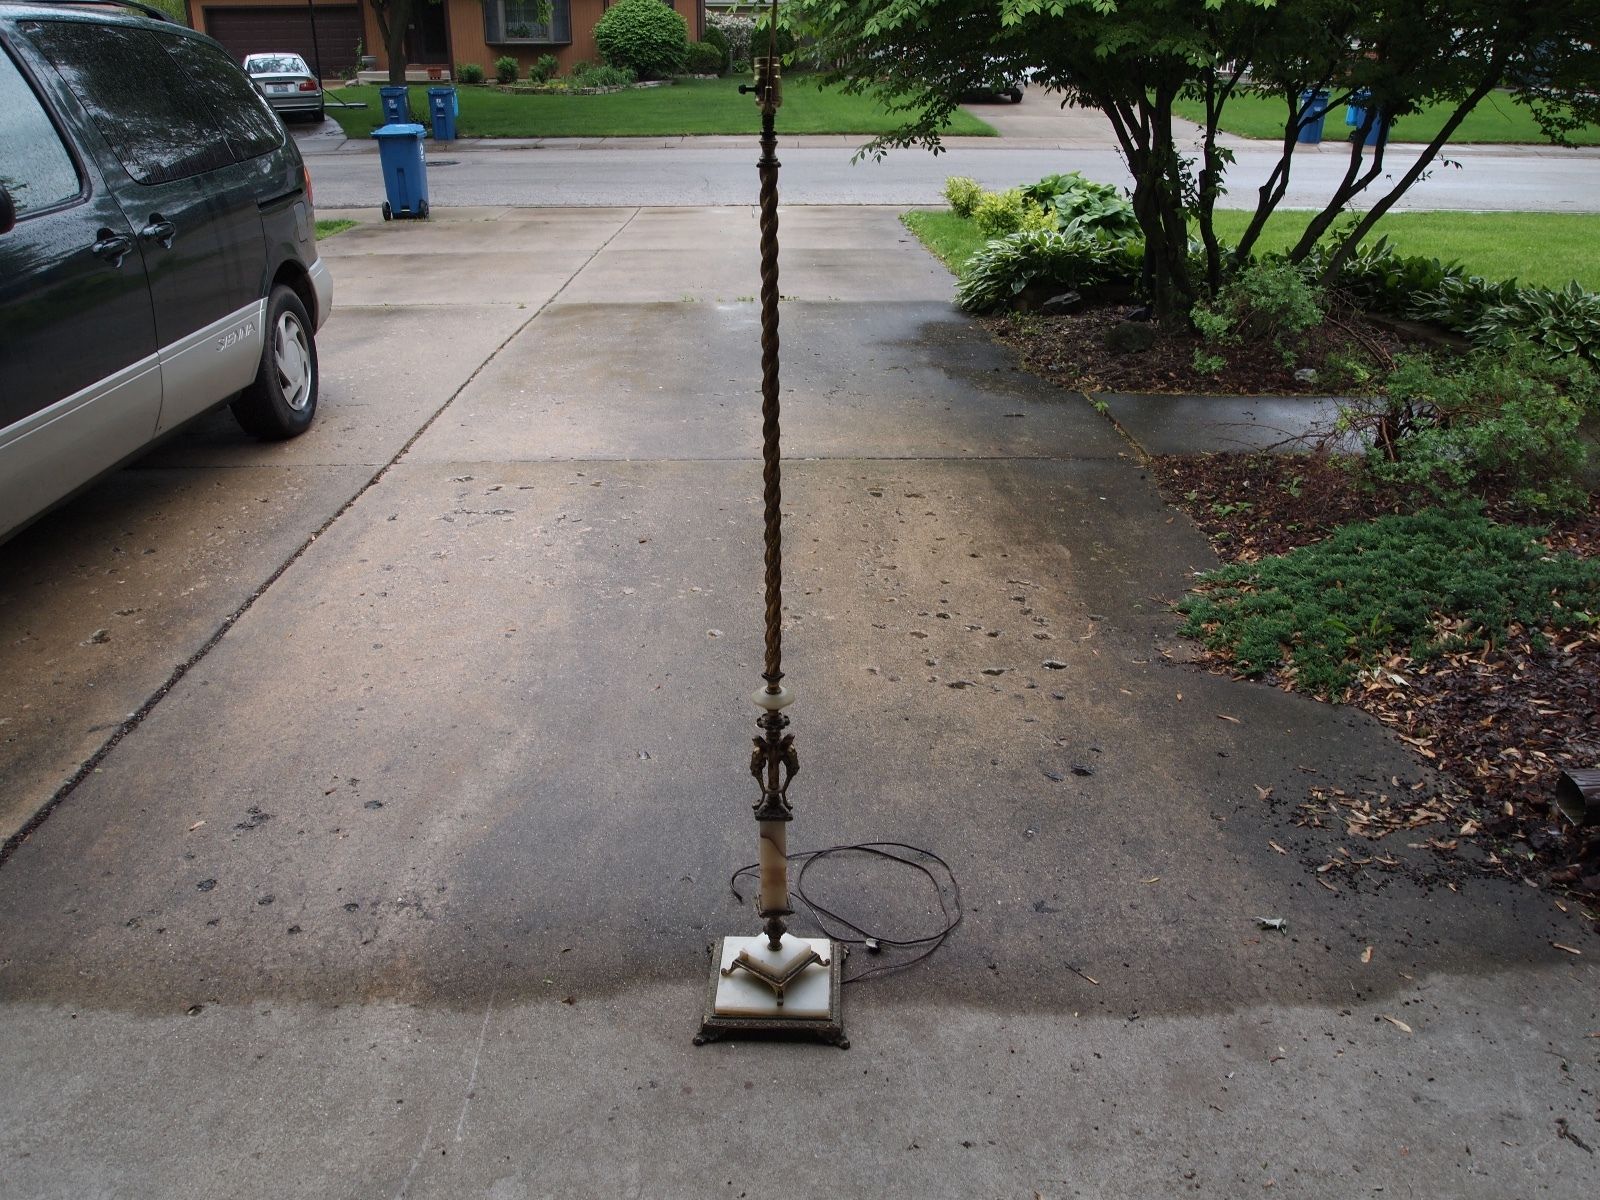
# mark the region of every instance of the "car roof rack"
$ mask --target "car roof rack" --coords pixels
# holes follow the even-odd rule
[[[133,9],[152,19],[170,23],[176,23],[170,15],[157,8],[136,0],[19,0],[23,3],[45,7],[81,7],[100,6]]]

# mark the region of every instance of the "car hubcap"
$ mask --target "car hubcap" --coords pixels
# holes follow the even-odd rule
[[[274,330],[273,354],[281,390],[286,403],[294,411],[303,412],[310,401],[312,377],[311,358],[305,331],[294,313],[281,314]]]

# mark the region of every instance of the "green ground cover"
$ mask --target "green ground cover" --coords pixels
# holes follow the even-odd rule
[[[1400,254],[1461,260],[1469,272],[1494,280],[1514,278],[1524,284],[1559,287],[1574,279],[1586,289],[1600,291],[1600,238],[1595,237],[1600,218],[1585,214],[1431,212],[1427,213],[1390,213],[1380,221],[1372,236],[1386,236]],[[907,212],[904,222],[936,256],[956,271],[985,240],[972,221],[946,210]],[[1284,250],[1296,241],[1312,215],[1302,211],[1279,211],[1272,216],[1259,244],[1262,250]],[[1236,241],[1248,223],[1249,213],[1238,210],[1219,210],[1216,215],[1217,232],[1224,242]]]
[[[317,219],[315,228],[316,238],[320,240],[333,236],[355,226],[359,222],[343,218],[332,218],[330,219]]]
[[[751,97],[738,95],[736,79],[684,80],[672,85],[596,95],[512,95],[486,87],[459,87],[458,136],[483,138],[720,135],[757,134],[761,119]],[[831,134],[874,135],[895,129],[901,122],[872,97],[845,95],[836,88],[823,86],[802,75],[786,79],[778,123],[781,134]],[[366,138],[382,121],[377,86],[345,87],[329,93],[328,115],[337,120],[349,138]],[[959,109],[944,132],[955,135],[994,136],[995,129]],[[427,113],[427,84],[411,87],[411,109],[416,116]],[[367,109],[341,109],[330,103],[341,99],[367,102]]]
[[[1506,93],[1494,93],[1484,99],[1464,120],[1451,139],[1451,144],[1547,144],[1529,110]],[[1282,138],[1285,119],[1284,105],[1280,99],[1243,94],[1228,101],[1221,126],[1226,132],[1244,137],[1277,141]],[[1428,142],[1435,136],[1454,108],[1447,105],[1432,105],[1395,123],[1391,136],[1397,142]],[[1324,130],[1324,140],[1341,140],[1350,132],[1344,123],[1345,107],[1330,108]],[[1173,108],[1177,115],[1196,123],[1204,122],[1204,107],[1200,101],[1180,100]],[[1578,145],[1600,145],[1600,127],[1590,126],[1571,135],[1571,140]]]

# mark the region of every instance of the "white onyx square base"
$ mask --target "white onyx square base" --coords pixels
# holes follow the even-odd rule
[[[831,967],[814,963],[806,968],[785,990],[784,1003],[780,1006],[772,989],[742,968],[719,978],[714,1003],[714,1014],[721,1017],[774,1018],[826,1020],[830,1018]],[[779,951],[769,950],[766,936],[723,938],[720,970],[730,967],[742,950],[765,964],[776,965],[790,960],[796,950],[808,944],[824,959],[833,960],[833,945],[827,938],[804,939],[785,933]]]

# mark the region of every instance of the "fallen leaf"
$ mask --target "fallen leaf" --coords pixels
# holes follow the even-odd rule
[[[1263,787],[1260,785],[1255,785],[1255,790],[1257,791],[1259,800],[1263,801],[1270,800],[1275,790],[1271,787]]]
[[[202,819],[195,822],[189,827],[188,831],[192,832],[206,824],[206,820]]]
[[[1154,876],[1141,880],[1142,883],[1147,884],[1152,884],[1159,881],[1162,877],[1158,875],[1159,876]]]
[[[1227,714],[1217,713],[1216,718],[1236,724],[1242,724],[1242,721],[1238,718]]]
[[[1288,852],[1282,847],[1274,841],[1269,839],[1269,846],[1277,853],[1281,855],[1287,855]]]
[[[1365,947],[1360,957],[1360,961],[1364,964],[1368,964],[1372,961],[1373,953],[1373,947],[1369,945]]]
[[[1582,951],[1579,949],[1566,944],[1552,941],[1552,946],[1558,949],[1573,955],[1578,956],[1582,956]]]
[[[1316,876],[1316,881],[1327,890],[1338,895],[1339,889],[1320,876]]]
[[[1408,1034],[1414,1033],[1412,1028],[1404,1022],[1387,1014],[1383,1014],[1382,1019],[1390,1023],[1404,1032]]]

